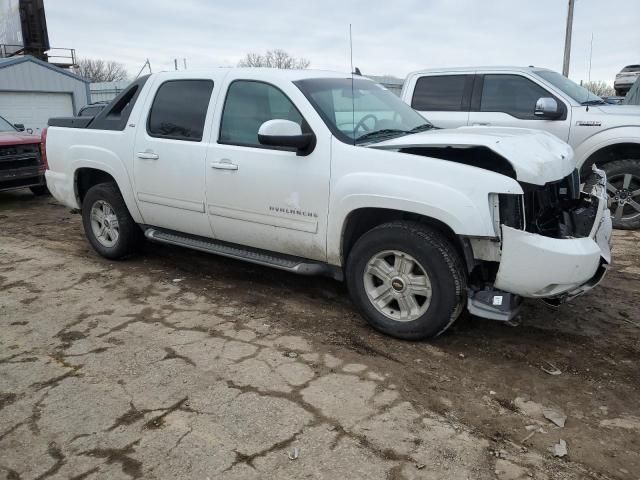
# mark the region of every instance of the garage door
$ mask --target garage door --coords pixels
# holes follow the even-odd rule
[[[46,127],[48,119],[52,117],[65,116],[74,116],[71,93],[45,93],[23,92],[0,92],[0,115],[12,123],[20,123],[24,124],[26,128],[31,128],[35,132],[40,132],[42,128]]]

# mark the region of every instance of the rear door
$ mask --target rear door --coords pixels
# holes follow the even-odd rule
[[[469,120],[471,125],[518,127],[545,130],[565,141],[568,141],[570,126],[570,108],[558,97],[531,79],[519,74],[511,74],[498,73],[479,75],[476,81]],[[564,109],[564,114],[561,118],[553,120],[539,118],[534,114],[536,102],[543,97],[550,97],[555,99],[560,107]]]
[[[471,95],[473,86],[474,75],[470,73],[463,74],[432,74],[420,76],[416,79],[410,103],[411,106],[437,127],[444,128],[455,128],[468,125],[468,121]]]
[[[154,94],[150,95],[143,115],[137,128],[133,160],[136,196],[145,224],[161,227],[202,236],[213,236],[205,210],[205,161],[214,101],[214,81],[209,78],[170,78],[159,76],[153,87]]]

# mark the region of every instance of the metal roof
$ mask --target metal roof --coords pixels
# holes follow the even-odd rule
[[[88,84],[91,83],[87,80],[64,69],[60,68],[38,59],[28,55],[23,56],[19,56],[4,58],[0,58],[0,69],[19,64],[23,63],[28,62],[34,63],[38,65],[52,70],[60,74],[65,75]]]

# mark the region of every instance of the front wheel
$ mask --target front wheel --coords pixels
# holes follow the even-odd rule
[[[123,258],[135,252],[142,238],[142,232],[131,216],[117,187],[114,183],[101,183],[90,188],[87,193],[82,203],[82,218],[86,236],[95,250],[104,257],[115,260]]]
[[[604,164],[602,168],[606,172],[608,181],[607,188],[610,202],[609,205],[611,211],[614,228],[621,229],[640,229],[640,159],[624,159],[614,161]]]
[[[369,324],[374,328],[388,335],[407,340],[415,340],[439,336],[456,320],[462,310],[466,296],[466,277],[459,254],[449,240],[439,232],[424,225],[412,222],[393,222],[378,226],[363,235],[356,243],[348,257],[346,273],[348,287],[353,301]]]

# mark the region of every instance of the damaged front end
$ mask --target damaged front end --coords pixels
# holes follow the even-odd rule
[[[483,262],[472,272],[469,296],[469,310],[476,315],[499,320],[510,320],[517,314],[522,297],[541,298],[556,305],[585,292],[592,288],[602,280],[611,261],[610,244],[612,225],[607,203],[606,174],[595,167],[580,189],[578,171],[559,181],[548,183],[543,186],[522,184],[524,195],[497,195],[493,200],[494,216],[499,242],[489,262]]]

